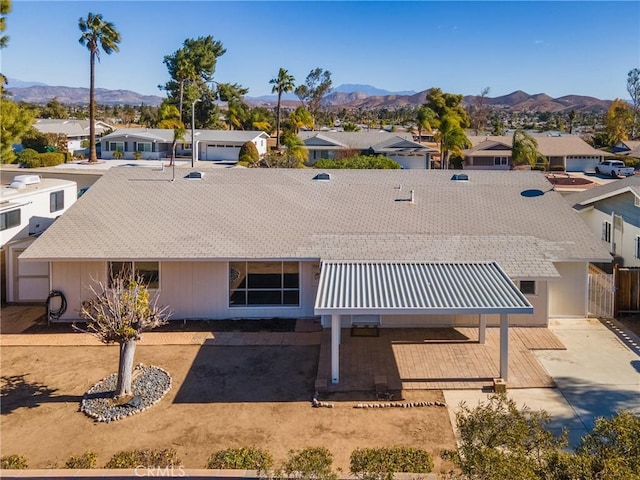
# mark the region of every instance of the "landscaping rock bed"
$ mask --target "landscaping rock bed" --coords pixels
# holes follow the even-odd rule
[[[88,416],[99,422],[109,422],[121,419],[143,411],[160,401],[172,387],[172,379],[169,373],[157,366],[144,366],[140,364],[134,368],[134,377],[132,381],[132,397],[124,403],[118,404],[114,402],[113,396],[116,386],[117,374],[112,374],[95,384],[84,396],[80,410]]]

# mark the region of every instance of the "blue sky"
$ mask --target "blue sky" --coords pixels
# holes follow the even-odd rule
[[[477,94],[488,85],[491,98],[520,89],[530,93],[546,93],[554,97],[570,94],[588,95],[604,99],[627,98],[626,81],[628,71],[640,66],[640,2],[550,1],[527,2],[331,1],[97,1],[43,1],[13,0],[13,10],[7,17],[8,47],[1,52],[1,70],[8,78],[69,86],[89,86],[88,50],[79,44],[78,19],[96,12],[115,24],[122,36],[119,54],[103,55],[96,74],[96,87],[131,90],[145,94],[163,95],[157,86],[169,80],[162,58],[178,49],[186,38],[210,35],[222,42],[228,52],[218,60],[214,80],[221,82],[236,82],[249,88],[249,96],[270,94],[269,80],[284,66],[300,83],[315,66],[331,71],[334,86],[346,83],[368,84],[391,91],[410,90],[421,91],[435,86],[452,93]]]

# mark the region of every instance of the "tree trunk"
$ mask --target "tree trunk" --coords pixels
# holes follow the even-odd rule
[[[121,397],[132,394],[132,378],[134,357],[136,345],[136,339],[128,339],[119,345],[120,349],[117,382],[115,394],[116,399]]]
[[[89,162],[97,163],[97,160],[95,130],[95,52],[91,50],[90,55],[90,93],[89,106],[90,128],[90,140]]]
[[[183,111],[182,113],[183,107],[184,85],[185,79],[181,79],[180,82],[180,90],[179,107],[180,119],[182,122],[183,115]]]
[[[281,101],[282,91],[278,91],[277,112],[277,129],[276,150],[280,150],[280,113]]]

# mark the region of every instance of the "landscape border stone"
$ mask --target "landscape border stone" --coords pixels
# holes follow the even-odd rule
[[[134,368],[134,377],[132,381],[132,399],[128,402],[117,405],[113,404],[113,396],[116,387],[117,373],[112,374],[99,381],[86,392],[81,402],[80,411],[92,418],[97,422],[109,423],[144,411],[159,402],[168,392],[172,386],[172,379],[170,374],[162,368],[153,365],[147,366],[140,364]]]

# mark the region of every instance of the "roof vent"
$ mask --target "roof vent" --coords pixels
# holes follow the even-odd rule
[[[468,175],[466,174],[454,174],[451,178],[451,180],[456,181],[468,181],[469,179]]]
[[[27,184],[23,182],[19,181],[13,181],[9,186],[9,188],[18,190],[25,189]]]
[[[198,171],[194,171],[192,172],[191,172],[183,178],[190,179],[202,179],[206,173]]]
[[[40,183],[41,179],[40,175],[28,174],[24,174],[26,175],[18,175],[13,177],[12,183],[18,182],[24,184],[24,185],[28,185]]]
[[[331,180],[331,174],[327,173],[318,173],[317,175],[313,177],[313,180],[318,180],[327,181]]]

